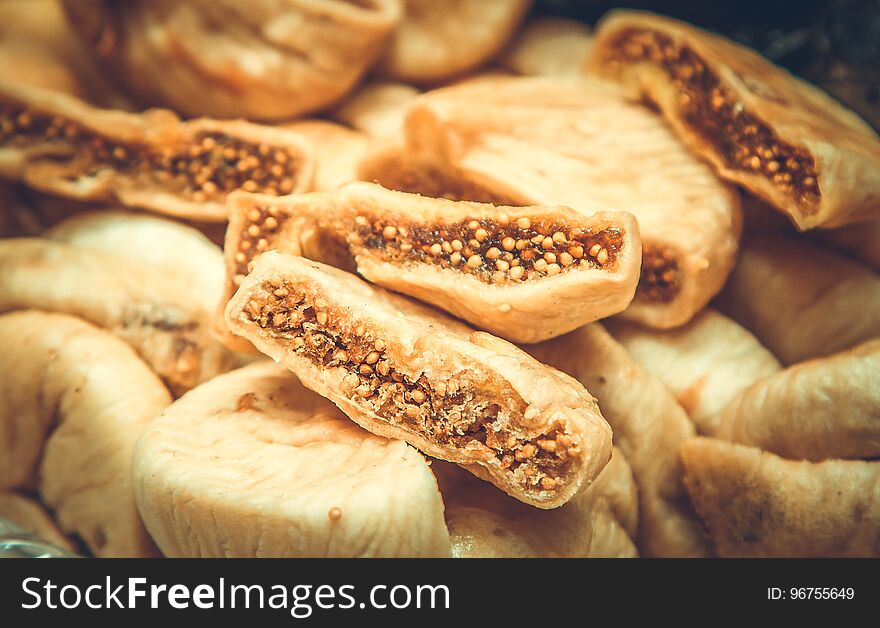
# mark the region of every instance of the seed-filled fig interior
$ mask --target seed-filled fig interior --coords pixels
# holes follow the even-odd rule
[[[880,197],[880,139],[867,123],[816,87],[794,77],[751,50],[722,37],[672,19],[640,12],[618,11],[601,21],[587,66],[592,72],[621,81],[633,97],[643,96],[655,102],[689,146],[712,163],[722,177],[741,184],[783,212],[801,230],[821,226],[838,226],[877,217]]]
[[[513,345],[485,333],[475,332],[429,309],[369,285],[349,273],[283,253],[271,252],[260,256],[225,312],[231,330],[252,342],[261,351],[285,364],[309,387],[334,401],[355,421],[376,434],[403,439],[431,455],[460,464],[520,500],[542,508],[558,507],[583,490],[605,465],[610,455],[610,429],[589,394],[579,383],[538,363]]]
[[[563,333],[600,317],[621,311],[631,301],[638,278],[639,242],[638,227],[631,214],[607,212],[586,216],[565,207],[501,207],[436,199],[390,191],[374,184],[356,183],[345,186],[331,195],[313,195],[284,199],[239,195],[231,200],[231,220],[225,247],[231,290],[241,283],[257,254],[273,248],[344,266],[352,258],[359,272],[369,280],[440,307],[477,326],[514,341],[532,342]]]
[[[71,96],[39,88],[3,83],[0,87],[0,172],[41,190],[80,200],[116,200],[126,205],[146,208],[173,215],[204,220],[225,220],[224,196],[235,190],[276,194],[286,194],[309,189],[312,174],[311,149],[299,134],[240,121],[223,122],[206,119],[182,122],[170,111],[156,110],[134,114],[95,108]]]

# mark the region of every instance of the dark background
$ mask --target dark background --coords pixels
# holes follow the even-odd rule
[[[592,24],[607,11],[616,7],[643,9],[675,17],[724,34],[756,49],[776,63],[818,85],[849,106],[872,124],[875,129],[880,129],[880,0],[714,0],[710,1],[676,0],[644,0],[632,2],[610,2],[602,0],[537,0],[534,13],[541,15],[555,15],[577,19]]]

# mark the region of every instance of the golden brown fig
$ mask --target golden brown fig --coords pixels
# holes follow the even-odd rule
[[[849,351],[794,365],[775,375],[755,383],[732,401],[719,415],[714,437],[760,448],[790,459],[823,460],[827,458],[880,458],[880,339],[861,344]]]
[[[331,403],[308,390],[283,367],[264,361],[221,376],[196,388],[170,406],[146,431],[135,449],[133,473],[137,503],[148,529],[166,557],[295,557],[442,556],[448,554],[449,540],[443,518],[443,506],[436,482],[421,454],[400,441],[382,439],[359,428]]]
[[[707,438],[697,438],[686,442],[681,452],[687,486],[695,507],[708,528],[720,556],[735,557],[880,557],[880,541],[876,532],[880,526],[880,462],[844,461],[834,460],[818,463],[788,461],[758,449]]]
[[[265,250],[276,249],[345,267],[355,266],[370,281],[414,297],[451,312],[478,327],[516,342],[535,342],[556,336],[608,315],[622,311],[631,301],[639,276],[640,246],[637,223],[629,213],[603,212],[589,216],[564,207],[499,207],[429,198],[387,190],[371,183],[352,183],[331,195],[319,194],[279,198],[242,194],[230,198],[230,221],[225,248],[230,294],[240,283],[254,256]]]
[[[318,191],[331,191],[345,183],[358,180],[358,167],[366,151],[370,140],[366,134],[330,121],[319,119],[307,119],[283,125],[283,128],[300,134],[310,142],[313,148],[314,160],[314,180],[311,189]]]
[[[880,139],[867,123],[816,87],[794,77],[746,47],[682,22],[642,12],[618,11],[601,20],[587,65],[591,72],[618,80],[632,98],[652,100],[690,148],[710,162],[724,179],[740,184],[784,213],[801,231],[819,226],[832,227],[880,217]]]
[[[757,237],[746,240],[736,267],[717,302],[718,308],[746,327],[786,365],[814,357],[826,356],[852,347],[861,342],[880,336],[880,277],[869,269],[840,255],[827,246],[818,246],[802,239],[779,237]]]
[[[362,86],[330,114],[335,119],[375,138],[397,138],[401,136],[407,108],[420,92],[413,86],[401,83],[374,81]]]
[[[225,280],[223,252],[195,228],[167,219],[149,215],[115,210],[104,210],[80,214],[57,224],[44,234],[49,239],[82,248],[105,251],[160,270],[167,276],[174,276],[188,287],[191,296],[205,311],[212,312],[223,295]]]
[[[404,0],[404,18],[379,63],[379,72],[393,79],[418,83],[438,82],[474,68],[490,59],[502,49],[521,22],[532,4],[532,0],[448,0],[441,2],[430,0]]]
[[[481,81],[431,92],[419,98],[408,112],[405,154],[386,148],[361,164],[361,177],[394,189],[431,195],[512,205],[565,205],[580,210],[625,210],[638,218],[643,244],[642,274],[636,298],[623,316],[663,329],[685,323],[719,291],[734,262],[741,229],[741,217],[737,193],[717,180],[710,168],[691,155],[657,115],[603,87],[547,78],[511,78]]]
[[[694,436],[694,429],[686,414],[660,382],[640,368],[620,345],[598,324],[593,324],[567,335],[529,348],[530,353],[538,359],[574,377],[596,395],[603,413],[614,431],[614,440],[630,464],[639,490],[640,525],[637,544],[643,555],[655,557],[697,557],[707,555],[710,551],[704,534],[689,504],[682,480],[678,451],[683,442]]]
[[[19,85],[0,80],[0,176],[19,180],[36,189],[75,200],[117,201],[121,204],[192,219],[222,221],[227,217],[224,204],[227,193],[238,189],[273,194],[303,192],[311,187],[313,165],[310,146],[296,133],[240,121],[217,121],[203,118],[182,123],[174,113],[162,109],[136,114],[96,108],[71,96],[36,87]]]
[[[637,528],[638,496],[629,466],[620,451],[615,449],[609,462],[590,487],[566,505],[550,511],[538,510],[515,500],[473,477],[455,465],[437,460],[432,461],[431,467],[438,479],[446,508],[445,515],[449,530],[452,556],[458,558],[491,558],[568,557],[572,558],[637,557],[638,553],[632,540]]]
[[[611,454],[611,431],[589,393],[574,380],[539,363],[513,345],[484,332],[476,332],[424,306],[365,283],[352,274],[299,257],[271,251],[260,256],[225,311],[231,331],[246,338],[261,351],[286,365],[310,388],[334,402],[357,423],[378,435],[405,440],[428,454],[460,465],[520,500],[543,509],[559,507],[588,486],[606,464]]]
[[[14,492],[0,492],[0,517],[7,520],[29,532],[38,538],[69,551],[74,551],[73,545],[70,541],[58,528],[56,523],[49,515],[41,504],[36,500]]]
[[[98,58],[127,90],[144,104],[167,106],[190,116],[239,117],[275,120],[289,118],[330,105],[351,89],[382,51],[383,45],[402,15],[399,0],[368,0],[353,2],[342,0],[253,0],[244,4],[233,0],[145,0],[84,2],[64,0],[71,21]]]
[[[4,434],[0,459],[0,489],[37,488],[45,504],[55,512],[60,526],[66,533],[77,534],[97,556],[155,556],[155,549],[136,511],[130,476],[133,447],[142,430],[172,401],[166,389],[152,372],[123,341],[74,317],[25,310],[0,316],[0,400],[0,428]]]
[[[749,331],[714,309],[706,308],[683,327],[671,330],[651,330],[626,321],[615,319],[606,322],[607,328],[615,338],[643,368],[661,381],[675,396],[677,401],[688,414],[700,434],[711,434],[718,426],[720,411],[750,385],[781,370],[779,362]]]
[[[197,289],[187,283],[186,276],[168,275],[160,269],[126,259],[118,255],[40,239],[7,239],[0,242],[0,312],[30,308],[76,315],[110,331],[129,343],[166,382],[175,394],[179,394],[200,382],[228,369],[232,361],[232,355],[211,336],[211,314],[198,303]]]
[[[526,23],[522,30],[501,59],[502,65],[517,74],[529,76],[554,76],[578,79],[582,76],[584,63],[592,41],[590,27],[583,23],[575,20],[549,16],[533,19]]]

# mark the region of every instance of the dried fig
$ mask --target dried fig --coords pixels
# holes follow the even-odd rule
[[[645,370],[658,379],[671,391],[694,423],[699,433],[710,434],[717,429],[720,411],[750,385],[781,370],[780,363],[748,330],[712,308],[706,308],[684,326],[670,330],[651,330],[627,321],[617,319],[606,321],[605,325],[614,337]]]
[[[801,230],[838,226],[880,217],[880,138],[867,123],[818,88],[792,76],[751,49],[685,23],[653,14],[617,10],[599,23],[587,66],[595,74],[618,80],[631,97],[653,101],[689,148],[711,163],[722,178],[741,185],[782,212]]]
[[[681,452],[686,484],[696,509],[707,526],[719,555],[725,557],[878,557],[880,553],[877,531],[880,526],[880,462],[830,460],[818,463],[788,461],[758,449],[707,438],[696,438],[685,443]]]
[[[246,3],[229,0],[144,0],[81,2],[77,0],[64,0],[70,20],[97,57],[135,98],[147,105],[166,106],[190,116],[237,117],[268,120],[289,118],[326,107],[350,90],[379,55],[401,16],[400,0],[252,0]]]
[[[449,530],[452,556],[458,558],[496,558],[559,557],[580,558],[637,557],[638,553],[631,537],[635,535],[637,527],[638,498],[631,471],[620,451],[615,449],[609,462],[589,488],[566,505],[550,511],[538,510],[515,500],[473,477],[455,465],[434,460],[431,468],[437,477],[446,508],[445,515]]]
[[[211,315],[192,296],[197,290],[182,277],[170,276],[160,269],[126,259],[118,255],[40,239],[0,239],[0,266],[5,270],[0,275],[0,312],[30,308],[76,315],[110,331],[129,343],[166,382],[176,395],[230,368],[234,357],[211,335]]]
[[[875,339],[842,353],[797,364],[753,384],[733,400],[719,413],[716,429],[709,434],[714,437],[760,448],[790,459],[823,460],[827,458],[859,459],[880,457],[880,339]]]
[[[448,0],[441,2],[430,0],[404,0],[404,17],[379,63],[379,72],[392,79],[418,83],[439,82],[476,67],[496,55],[504,46],[520,24],[531,5],[532,0]]]
[[[130,475],[133,447],[143,429],[171,402],[170,394],[155,375],[122,340],[77,318],[64,315],[27,311],[0,315],[0,374],[0,428],[4,433],[0,458],[0,485],[1,489],[36,488],[47,506],[53,510],[63,531],[78,535],[95,555],[111,557],[156,555],[156,550],[141,522],[134,500]]]
[[[430,92],[416,100],[407,113],[405,153],[395,155],[393,148],[382,148],[380,154],[368,156],[361,166],[361,177],[394,189],[429,195],[513,205],[564,205],[580,211],[621,210],[630,212],[638,218],[643,244],[642,273],[635,299],[623,316],[656,327],[667,328],[684,324],[719,291],[735,260],[741,229],[740,203],[736,191],[718,181],[712,170],[688,152],[659,116],[643,107],[628,103],[607,88],[548,78],[509,78],[480,81]]]
[[[346,267],[354,267],[368,280],[422,300],[453,313],[476,326],[513,341],[535,342],[564,333],[584,324],[624,310],[632,299],[639,273],[640,247],[637,222],[625,212],[603,212],[588,216],[565,207],[501,207],[428,198],[389,190],[363,182],[346,185],[331,195],[316,194],[281,198],[241,194],[230,199],[230,223],[225,246],[230,293],[240,283],[254,257],[264,250],[277,249]]]
[[[308,390],[283,367],[265,361],[226,374],[196,388],[170,406],[143,434],[134,453],[133,474],[137,503],[148,530],[167,557],[399,557],[448,555],[449,543],[438,486],[421,454],[400,441],[383,439],[360,429],[331,403]]]
[[[559,507],[588,486],[606,464],[611,454],[611,431],[588,392],[574,380],[540,364],[513,345],[484,332],[476,332],[424,306],[365,283],[352,274],[299,257],[272,251],[261,255],[226,309],[228,327],[295,372],[305,385],[333,401],[357,423],[378,435],[405,440],[428,454],[461,465],[521,501],[545,509]]]
[[[123,205],[143,208],[180,217],[212,221],[226,220],[225,195],[236,189],[273,194],[287,194],[310,190],[313,166],[310,146],[299,134],[247,122],[200,119],[182,122],[168,110],[152,110],[139,114],[96,108],[72,96],[36,87],[19,85],[0,80],[0,176],[19,180],[36,189],[75,200],[117,201]]]
[[[615,445],[621,449],[630,465],[639,489],[639,531],[636,541],[642,555],[654,557],[696,557],[708,555],[711,551],[699,523],[688,502],[682,479],[678,456],[679,446],[694,435],[694,429],[685,412],[659,381],[641,369],[621,346],[597,323],[528,349],[534,357],[572,376],[593,392],[614,432]]]
[[[856,262],[842,256],[827,245],[815,245],[804,239],[777,237],[754,237],[745,241],[739,260],[717,302],[719,309],[747,328],[785,364],[793,364],[813,357],[826,356],[880,336],[880,278],[876,273]]]

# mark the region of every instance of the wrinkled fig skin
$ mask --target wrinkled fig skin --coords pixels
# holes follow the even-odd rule
[[[172,401],[164,385],[127,345],[114,336],[79,319],[64,315],[24,310],[0,316],[0,414],[0,444],[0,489],[36,489],[46,505],[53,511],[63,532],[78,535],[95,555],[105,557],[130,557],[151,556],[157,553],[137,513],[130,478],[133,447],[142,430]]]
[[[381,436],[403,439],[431,456],[455,462],[525,503],[545,509],[561,506],[587,487],[605,466],[611,454],[611,431],[589,393],[578,382],[542,365],[511,344],[484,332],[476,332],[436,311],[365,283],[352,274],[305,259],[273,251],[261,255],[226,309],[226,319],[231,331],[251,341],[257,349],[290,368],[308,387],[333,401],[359,425]]]
[[[361,163],[361,177],[394,189],[436,196],[512,205],[566,205],[580,212],[629,211],[638,219],[642,243],[641,275],[636,297],[622,316],[653,327],[668,328],[684,324],[720,290],[736,258],[742,219],[738,192],[719,181],[710,168],[689,152],[659,116],[642,106],[629,103],[606,86],[547,78],[507,78],[470,82],[430,92],[417,99],[407,112],[405,145],[373,150]]]
[[[612,319],[603,323],[618,342],[622,344],[636,362],[669,389],[694,423],[699,434],[710,434],[717,429],[721,410],[752,384],[779,372],[782,368],[779,362],[748,330],[712,308],[706,308],[684,326],[670,330],[652,330],[624,320]]]
[[[211,314],[196,302],[185,276],[171,275],[147,264],[140,264],[111,253],[40,239],[21,239],[0,240],[0,312],[22,309],[38,309],[78,316],[117,335],[133,347],[177,395],[229,368],[232,363],[232,355],[211,334]]]
[[[26,530],[36,537],[71,552],[75,549],[72,543],[58,528],[56,523],[41,504],[35,499],[13,492],[0,492],[0,517]]]
[[[695,507],[708,529],[719,555],[724,557],[880,557],[880,462],[830,460],[816,463],[785,460],[759,449],[708,438],[696,438],[685,443],[681,452],[687,487]]]
[[[264,361],[221,376],[193,390],[170,406],[145,432],[135,450],[133,473],[137,503],[148,530],[167,557],[433,557],[449,555],[449,541],[443,517],[443,503],[435,481],[423,456],[403,442],[377,437],[359,428],[331,403],[305,388],[286,368]]]
[[[318,194],[278,199],[263,196],[237,195],[230,199],[230,223],[225,248],[230,293],[242,281],[254,256],[265,250],[276,249],[347,267],[356,264],[358,272],[370,281],[421,300],[455,314],[475,326],[512,341],[534,342],[558,335],[625,309],[632,299],[639,276],[640,246],[637,223],[630,214],[619,212],[585,216],[565,207],[505,207],[429,198],[391,191],[369,183],[352,183],[331,196]]]
[[[85,249],[105,251],[128,259],[134,262],[154,267],[171,276],[176,275],[188,284],[192,292],[192,297],[206,311],[213,311],[223,294],[225,278],[222,250],[197,229],[173,220],[141,213],[112,210],[102,210],[79,214],[54,226],[43,235],[49,239]]]
[[[164,105],[189,116],[275,120],[287,119],[329,106],[349,91],[375,61],[401,17],[400,0],[372,0],[363,3],[340,0],[252,0],[244,4],[235,0],[141,0],[84,2],[65,0],[64,4],[71,23],[98,59],[131,94],[144,105]]]
[[[221,221],[226,219],[225,198],[235,189],[276,195],[304,192],[311,187],[314,166],[311,145],[297,133],[242,121],[219,121],[206,118],[182,121],[170,110],[150,110],[140,114],[96,108],[72,96],[42,88],[11,83],[0,79],[0,176],[22,182],[35,189],[73,200],[112,202],[194,220]]]
[[[637,531],[638,507],[637,491],[630,468],[620,451],[615,449],[609,462],[590,487],[566,505],[550,511],[539,510],[512,499],[454,465],[434,459],[431,467],[438,480],[446,508],[445,515],[450,534],[452,556],[458,558],[524,558],[553,557],[586,558],[637,557],[638,553],[632,539]]]
[[[722,178],[741,185],[782,212],[801,230],[845,225],[880,217],[880,139],[867,123],[816,87],[794,77],[750,49],[722,37],[670,18],[633,11],[614,11],[600,22],[586,67],[590,72],[619,81],[630,98],[653,101],[689,148],[711,163]]]
[[[404,12],[403,19],[378,64],[378,71],[384,76],[401,81],[427,84],[440,82],[477,67],[498,54],[519,26],[532,4],[532,0],[448,0],[441,2],[430,0],[403,0]]]
[[[694,429],[685,412],[661,383],[639,367],[620,344],[598,324],[592,324],[572,333],[529,348],[529,352],[539,360],[572,376],[595,394],[602,411],[614,431],[615,445],[620,448],[630,465],[639,489],[639,531],[636,541],[642,555],[652,557],[701,557],[711,553],[705,534],[691,508],[684,488],[678,456],[679,447],[694,434]]]
[[[794,365],[749,387],[723,410],[718,419],[718,429],[710,436],[756,447],[790,459],[821,461],[828,458],[863,459],[880,457],[880,339],[860,344],[852,350],[821,359],[816,359]]]
[[[777,236],[749,238],[744,244],[739,260],[716,304],[720,310],[747,328],[786,365],[817,357],[827,356],[880,336],[880,278],[875,272],[837,253],[828,246],[820,246],[804,240]]]

